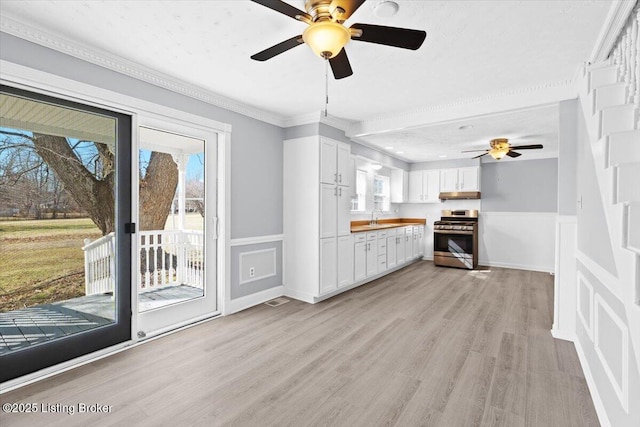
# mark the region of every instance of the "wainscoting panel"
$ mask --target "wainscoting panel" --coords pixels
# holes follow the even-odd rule
[[[577,283],[577,313],[589,337],[592,341],[594,340],[593,325],[593,306],[594,294],[593,287],[582,273],[578,271],[577,276],[578,276]]]

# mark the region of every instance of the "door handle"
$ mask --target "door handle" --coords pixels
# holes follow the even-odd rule
[[[342,174],[340,174],[342,173],[338,174],[338,182],[341,183],[342,183]]]
[[[339,196],[342,197],[342,188],[339,188]]]
[[[338,195],[338,191],[337,187],[335,188],[334,189],[334,196],[337,196]]]

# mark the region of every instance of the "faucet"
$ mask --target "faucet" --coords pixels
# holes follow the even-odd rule
[[[372,211],[370,223],[370,225],[377,225],[378,223],[378,217],[376,216],[374,221],[374,215],[376,211],[379,211],[379,213],[382,213],[382,210],[379,208],[373,208]]]

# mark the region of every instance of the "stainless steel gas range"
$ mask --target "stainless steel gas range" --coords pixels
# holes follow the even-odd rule
[[[434,261],[435,265],[470,269],[475,269],[478,264],[478,210],[443,210],[441,213],[441,220],[434,223]]]

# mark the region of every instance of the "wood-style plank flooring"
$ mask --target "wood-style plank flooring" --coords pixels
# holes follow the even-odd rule
[[[275,307],[261,305],[237,314],[207,322],[0,396],[0,402],[22,402],[76,409],[75,413],[0,414],[2,427],[17,426],[187,425],[278,426],[564,426],[598,426],[595,410],[572,343],[551,338],[553,279],[549,274],[503,269],[472,271],[436,267],[430,262],[419,262],[385,277],[315,305],[294,301]],[[79,403],[111,405],[110,414],[76,413]]]

